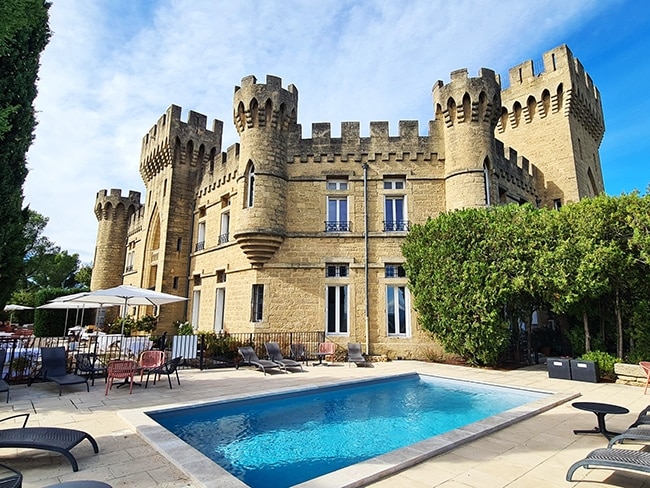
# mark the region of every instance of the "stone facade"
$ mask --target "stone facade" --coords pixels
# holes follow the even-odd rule
[[[509,88],[503,89],[499,75],[484,67],[474,79],[464,70],[453,71],[450,83],[436,82],[433,88],[433,118],[424,137],[416,121],[399,121],[398,136],[390,136],[388,122],[370,122],[370,137],[361,137],[359,122],[342,122],[341,137],[332,137],[329,123],[313,124],[310,138],[303,138],[298,119],[298,91],[293,84],[284,89],[280,78],[268,75],[263,85],[250,75],[234,90],[233,119],[241,141],[221,151],[222,122],[215,119],[208,130],[206,116],[189,111],[187,123],[180,120],[180,108],[172,105],[143,138],[140,171],[147,190],[147,202],[134,201],[134,193],[125,202],[117,190],[109,192],[122,210],[108,222],[105,217],[117,204],[99,191],[95,208],[99,224],[93,283],[93,289],[125,283],[189,297],[189,302],[161,306],[159,323],[170,330],[174,320],[188,320],[203,331],[325,331],[330,339],[342,343],[361,342],[367,354],[418,359],[440,350],[418,326],[403,273],[400,247],[411,223],[423,223],[447,210],[515,202],[553,207],[604,191],[598,149],[605,129],[598,91],[566,45],[544,54],[544,71],[535,74],[531,60],[510,70]]]

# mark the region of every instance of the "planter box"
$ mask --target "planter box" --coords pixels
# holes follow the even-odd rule
[[[548,372],[549,378],[564,379],[570,380],[571,378],[570,360],[566,358],[547,358],[546,361]]]
[[[570,362],[571,376],[573,380],[588,382],[597,383],[599,379],[599,371],[598,364],[593,361],[579,360],[572,360]]]

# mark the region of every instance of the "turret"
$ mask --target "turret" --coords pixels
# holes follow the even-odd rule
[[[489,205],[495,197],[496,189],[491,188],[490,181],[495,156],[494,131],[498,118],[500,106],[500,85],[494,71],[482,67],[477,78],[470,78],[466,69],[458,70],[451,73],[451,82],[445,85],[441,80],[433,86],[433,99],[436,117],[444,125],[446,209],[452,209],[478,207]]]
[[[265,84],[257,84],[255,76],[249,76],[242,79],[241,86],[235,87],[234,100],[234,123],[241,138],[237,186],[239,190],[236,203],[242,210],[234,226],[233,236],[253,267],[261,266],[271,258],[283,241],[286,232],[287,150],[289,132],[297,117],[298,92],[293,84],[283,90],[280,78],[268,75]]]
[[[126,249],[126,241],[129,221],[130,217],[140,209],[140,192],[130,191],[128,196],[122,196],[120,189],[111,189],[110,193],[105,190],[100,190],[97,194],[94,210],[98,223],[98,229],[95,252],[94,264],[91,282],[91,290],[105,289],[122,284]]]

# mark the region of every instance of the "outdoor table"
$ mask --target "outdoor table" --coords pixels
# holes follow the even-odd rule
[[[594,429],[588,430],[574,430],[574,434],[595,434],[602,433],[608,440],[619,433],[608,431],[606,427],[605,418],[606,414],[625,414],[630,413],[628,409],[620,406],[603,403],[591,402],[575,402],[571,405],[578,409],[592,412],[596,415],[598,424]]]

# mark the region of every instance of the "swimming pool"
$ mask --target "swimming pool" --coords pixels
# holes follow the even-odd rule
[[[523,405],[542,401],[548,397],[547,393],[473,383],[413,373],[384,378],[228,402],[217,402],[177,409],[152,411],[147,414],[249,486],[292,486],[316,477],[407,446],[412,446],[455,429],[515,410]]]

